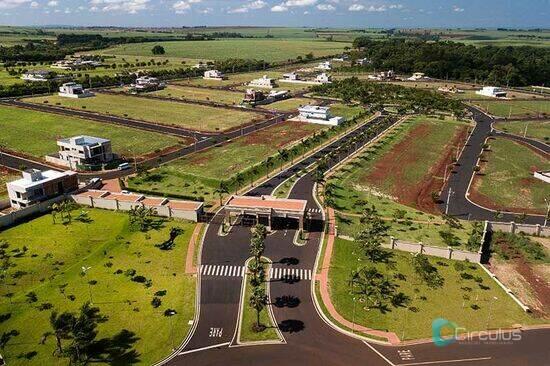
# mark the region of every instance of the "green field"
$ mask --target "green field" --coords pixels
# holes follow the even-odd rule
[[[432,337],[431,323],[436,318],[445,318],[470,331],[511,327],[517,324],[531,324],[544,322],[528,315],[476,264],[462,262],[456,267],[459,262],[440,258],[429,257],[429,261],[436,267],[444,282],[441,288],[432,288],[421,282],[415,273],[410,261],[411,254],[393,250],[392,265],[371,262],[363,256],[354,242],[336,239],[329,275],[329,288],[332,301],[338,312],[348,320],[367,327],[396,333],[403,340]],[[395,292],[402,292],[410,301],[400,306],[388,305],[384,310],[378,307],[366,308],[366,303],[361,301],[361,295],[350,289],[350,272],[364,266],[373,266],[386,275],[391,283],[397,286]],[[463,277],[461,273],[468,274]]]
[[[475,181],[473,187],[475,195],[472,199],[481,200],[480,204],[487,204],[493,208],[518,212],[533,211],[544,214],[546,206],[544,199],[550,199],[550,188],[547,183],[533,177],[533,172],[537,170],[550,170],[550,162],[548,158],[543,157],[541,153],[537,154],[529,148],[513,141],[501,138],[497,138],[489,141],[490,151],[484,153],[487,162],[482,165],[482,175]]]
[[[319,125],[307,124],[296,122],[284,122],[243,137],[235,139],[229,143],[192,154],[162,166],[150,173],[146,173],[130,179],[128,185],[130,189],[153,191],[169,195],[179,195],[202,196],[208,201],[218,199],[213,194],[213,190],[218,187],[219,181],[227,179],[252,166],[260,163],[268,157],[277,154],[277,150],[288,146],[304,137],[308,136],[316,131],[320,131],[323,127]],[[258,173],[265,172],[265,168],[259,167]],[[244,185],[251,182],[243,182]]]
[[[517,121],[497,122],[494,127],[499,130],[517,135],[536,139],[547,142],[550,140],[550,121],[548,120],[543,121],[537,120],[532,121]]]
[[[538,101],[494,101],[474,101],[473,103],[493,115],[500,117],[509,117],[507,118],[530,116],[548,115],[550,112],[550,100]]]
[[[148,94],[166,97],[177,98],[181,98],[204,101],[210,101],[227,104],[239,104],[243,98],[243,93],[221,90],[188,87],[177,85],[168,85],[165,89],[153,92]]]
[[[163,135],[151,132],[71,117],[45,113],[14,107],[0,106],[0,128],[3,132],[0,136],[0,145],[12,150],[39,157],[59,151],[55,141],[60,138],[64,138],[83,134],[111,139],[113,151],[121,155],[140,155],[179,144],[186,144],[190,141],[168,135]]]
[[[283,61],[312,53],[317,57],[341,53],[351,43],[339,42],[331,42],[322,40],[300,39],[284,40],[262,39],[223,39],[225,40],[206,41],[166,42],[126,44],[113,47],[102,52],[104,54],[135,56],[153,56],[150,49],[157,44],[163,46],[166,52],[163,57],[174,57],[200,59],[223,60],[231,58],[251,59],[264,60],[268,62]]]
[[[2,169],[0,169],[0,200],[3,200],[8,198],[8,194],[7,190],[6,183],[14,180],[20,177],[20,175],[15,173],[15,171],[6,171]],[[1,164],[1,160],[0,158],[0,162]]]
[[[266,105],[260,107],[271,110],[284,111],[291,111],[295,110],[299,107],[309,104],[315,103],[315,100],[304,98],[292,98],[280,101]]]
[[[55,337],[49,336],[43,345],[41,340],[45,332],[50,331],[49,316],[52,311],[77,311],[80,306],[91,300],[109,320],[99,325],[97,340],[112,341],[115,348],[105,352],[104,357],[113,357],[109,364],[130,364],[136,361],[140,364],[149,365],[171,353],[172,348],[178,346],[190,329],[189,320],[193,319],[195,295],[195,278],[184,273],[184,260],[194,224],[181,221],[163,221],[161,227],[144,232],[130,230],[128,214],[96,209],[85,208],[92,222],[86,223],[75,220],[80,210],[73,211],[73,221],[69,224],[53,223],[51,215],[45,215],[3,231],[0,238],[9,244],[7,254],[12,265],[5,273],[6,277],[0,289],[0,314],[9,318],[2,323],[2,330],[17,330],[20,334],[12,339],[2,351],[7,363],[13,365],[68,365],[68,359],[59,359],[52,355],[55,347]],[[183,228],[183,233],[176,237],[172,250],[162,250],[154,246],[168,240],[171,228]],[[161,299],[161,305],[155,308],[150,303],[155,295]],[[26,296],[30,292],[36,293],[37,301],[32,303]],[[177,311],[175,316],[165,316],[164,312],[169,309]],[[136,276],[142,276],[151,282],[141,283]],[[121,336],[123,329],[131,332],[129,337]],[[128,349],[122,348],[126,338],[128,343]],[[166,291],[166,295],[154,294],[159,291]],[[69,341],[62,341],[66,347]],[[136,352],[133,358],[131,350]]]
[[[99,113],[131,118],[164,124],[177,126],[204,131],[222,131],[248,123],[261,120],[263,115],[248,112],[232,111],[221,108],[167,101],[162,101],[123,95],[112,95],[99,93],[93,97],[81,99],[66,98],[53,95],[42,97],[29,98],[25,101],[36,103],[43,103],[47,100],[49,104],[70,108],[83,109]]]

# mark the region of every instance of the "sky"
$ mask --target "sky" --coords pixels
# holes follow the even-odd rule
[[[394,27],[435,27],[439,28],[478,27],[490,28],[501,27],[531,28],[536,27],[550,28],[550,0],[373,0],[164,0],[0,0],[0,25],[57,25],[159,27],[179,26],[246,26],[333,27],[389,28]]]

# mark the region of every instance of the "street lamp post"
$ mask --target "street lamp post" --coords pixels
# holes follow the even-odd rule
[[[448,193],[447,198],[445,212],[446,215],[448,215],[449,209],[449,204],[451,196],[455,194],[454,193],[450,187]]]
[[[353,314],[352,331],[353,335],[355,332],[355,317],[356,303],[356,299],[357,298],[353,297]]]
[[[547,227],[548,217],[550,213],[550,199],[549,201],[546,197],[544,200],[547,206],[546,214],[545,217],[544,224],[543,226]]]

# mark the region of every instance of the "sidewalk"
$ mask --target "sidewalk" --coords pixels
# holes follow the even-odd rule
[[[339,314],[332,303],[329,292],[328,275],[335,237],[334,218],[334,211],[332,208],[328,208],[328,214],[329,230],[327,244],[322,262],[321,273],[316,276],[316,278],[320,283],[320,288],[321,298],[330,316],[341,325],[354,331],[368,335],[385,338],[393,345],[400,344],[400,340],[396,334],[392,332],[386,332],[365,327],[361,325],[355,324],[349,321]]]

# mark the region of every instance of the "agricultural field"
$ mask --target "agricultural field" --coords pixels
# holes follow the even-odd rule
[[[119,155],[138,156],[178,145],[183,145],[191,143],[190,139],[183,139],[168,135],[163,135],[151,132],[76,118],[12,107],[0,106],[0,128],[3,132],[0,138],[0,145],[8,149],[37,157],[41,157],[58,151],[56,139],[80,135],[89,135],[111,139],[113,151]]]
[[[544,214],[546,207],[544,199],[549,197],[550,191],[547,183],[533,177],[533,172],[539,170],[550,170],[550,160],[544,154],[519,143],[503,138],[497,138],[489,141],[489,150],[483,153],[485,162],[481,167],[481,175],[476,176],[470,194],[470,198],[480,204],[494,209],[506,211]]]
[[[209,101],[233,105],[241,102],[243,98],[243,93],[223,90],[192,87],[188,87],[177,85],[168,85],[165,89],[148,93],[148,94],[157,96],[175,98],[180,98],[203,101]]]
[[[158,219],[145,233],[129,224],[129,214],[89,208],[79,208],[72,212],[70,222],[48,214],[3,231],[0,237],[12,266],[5,272],[6,279],[1,289],[0,313],[3,319],[2,329],[20,332],[3,349],[2,354],[9,365],[53,365],[68,364],[68,360],[52,356],[57,343],[54,337],[45,335],[52,330],[49,320],[51,312],[77,311],[84,303],[91,301],[108,320],[98,325],[97,358],[111,364],[152,364],[171,352],[182,340],[190,329],[189,320],[194,319],[195,279],[184,272],[184,261],[175,258],[185,258],[189,240],[194,229],[194,223]],[[172,229],[178,230],[178,234],[170,250],[162,250],[157,246],[168,240]],[[164,315],[172,310],[176,313],[172,316]]]
[[[318,125],[287,121],[239,138],[221,146],[208,149],[182,158],[162,166],[154,171],[129,179],[128,188],[135,190],[150,191],[170,195],[202,196],[206,201],[214,201],[213,191],[218,187],[220,180],[230,178],[240,172],[260,163],[268,157],[277,154],[278,149],[288,146],[303,138],[323,129],[323,126]],[[258,171],[266,169],[259,166]],[[243,186],[251,182],[242,182]]]
[[[495,128],[502,131],[520,136],[524,136],[546,142],[550,141],[550,120],[534,120],[532,121],[514,121],[498,122],[495,124]]]
[[[84,110],[123,117],[170,125],[203,131],[224,131],[245,124],[262,120],[263,116],[258,113],[244,112],[199,105],[175,102],[154,100],[132,96],[104,94],[98,93],[94,97],[82,99],[76,99],[60,97],[55,95],[31,98],[25,100],[34,103],[47,103],[68,108]]]
[[[126,44],[104,50],[101,54],[112,55],[137,56],[152,56],[151,48],[155,45],[161,45],[167,53],[163,56],[170,57],[218,60],[223,60],[232,58],[253,59],[264,60],[268,62],[283,61],[312,53],[315,57],[319,57],[336,54],[343,52],[345,47],[352,43],[338,42],[333,42],[322,40],[300,39],[287,40],[277,39],[225,39],[223,40],[207,41],[165,42]]]
[[[490,114],[500,117],[514,118],[515,117],[535,117],[550,114],[550,100],[532,101],[509,101],[499,100],[497,101],[493,100],[491,101],[474,101],[473,103],[481,108]]]
[[[527,314],[476,264],[455,261],[432,257],[428,257],[429,262],[436,270],[443,282],[441,286],[429,286],[417,275],[412,265],[410,253],[393,251],[388,264],[380,262],[374,263],[364,257],[354,242],[336,239],[329,275],[329,288],[332,301],[339,313],[348,320],[370,328],[394,332],[403,340],[407,340],[432,337],[432,320],[441,317],[451,321],[468,331],[511,327],[517,324],[536,324],[544,322]],[[383,306],[373,306],[362,300],[362,296],[350,287],[350,272],[364,266],[373,266],[383,275],[388,276],[395,293],[403,293],[401,305],[393,305],[389,302]]]

